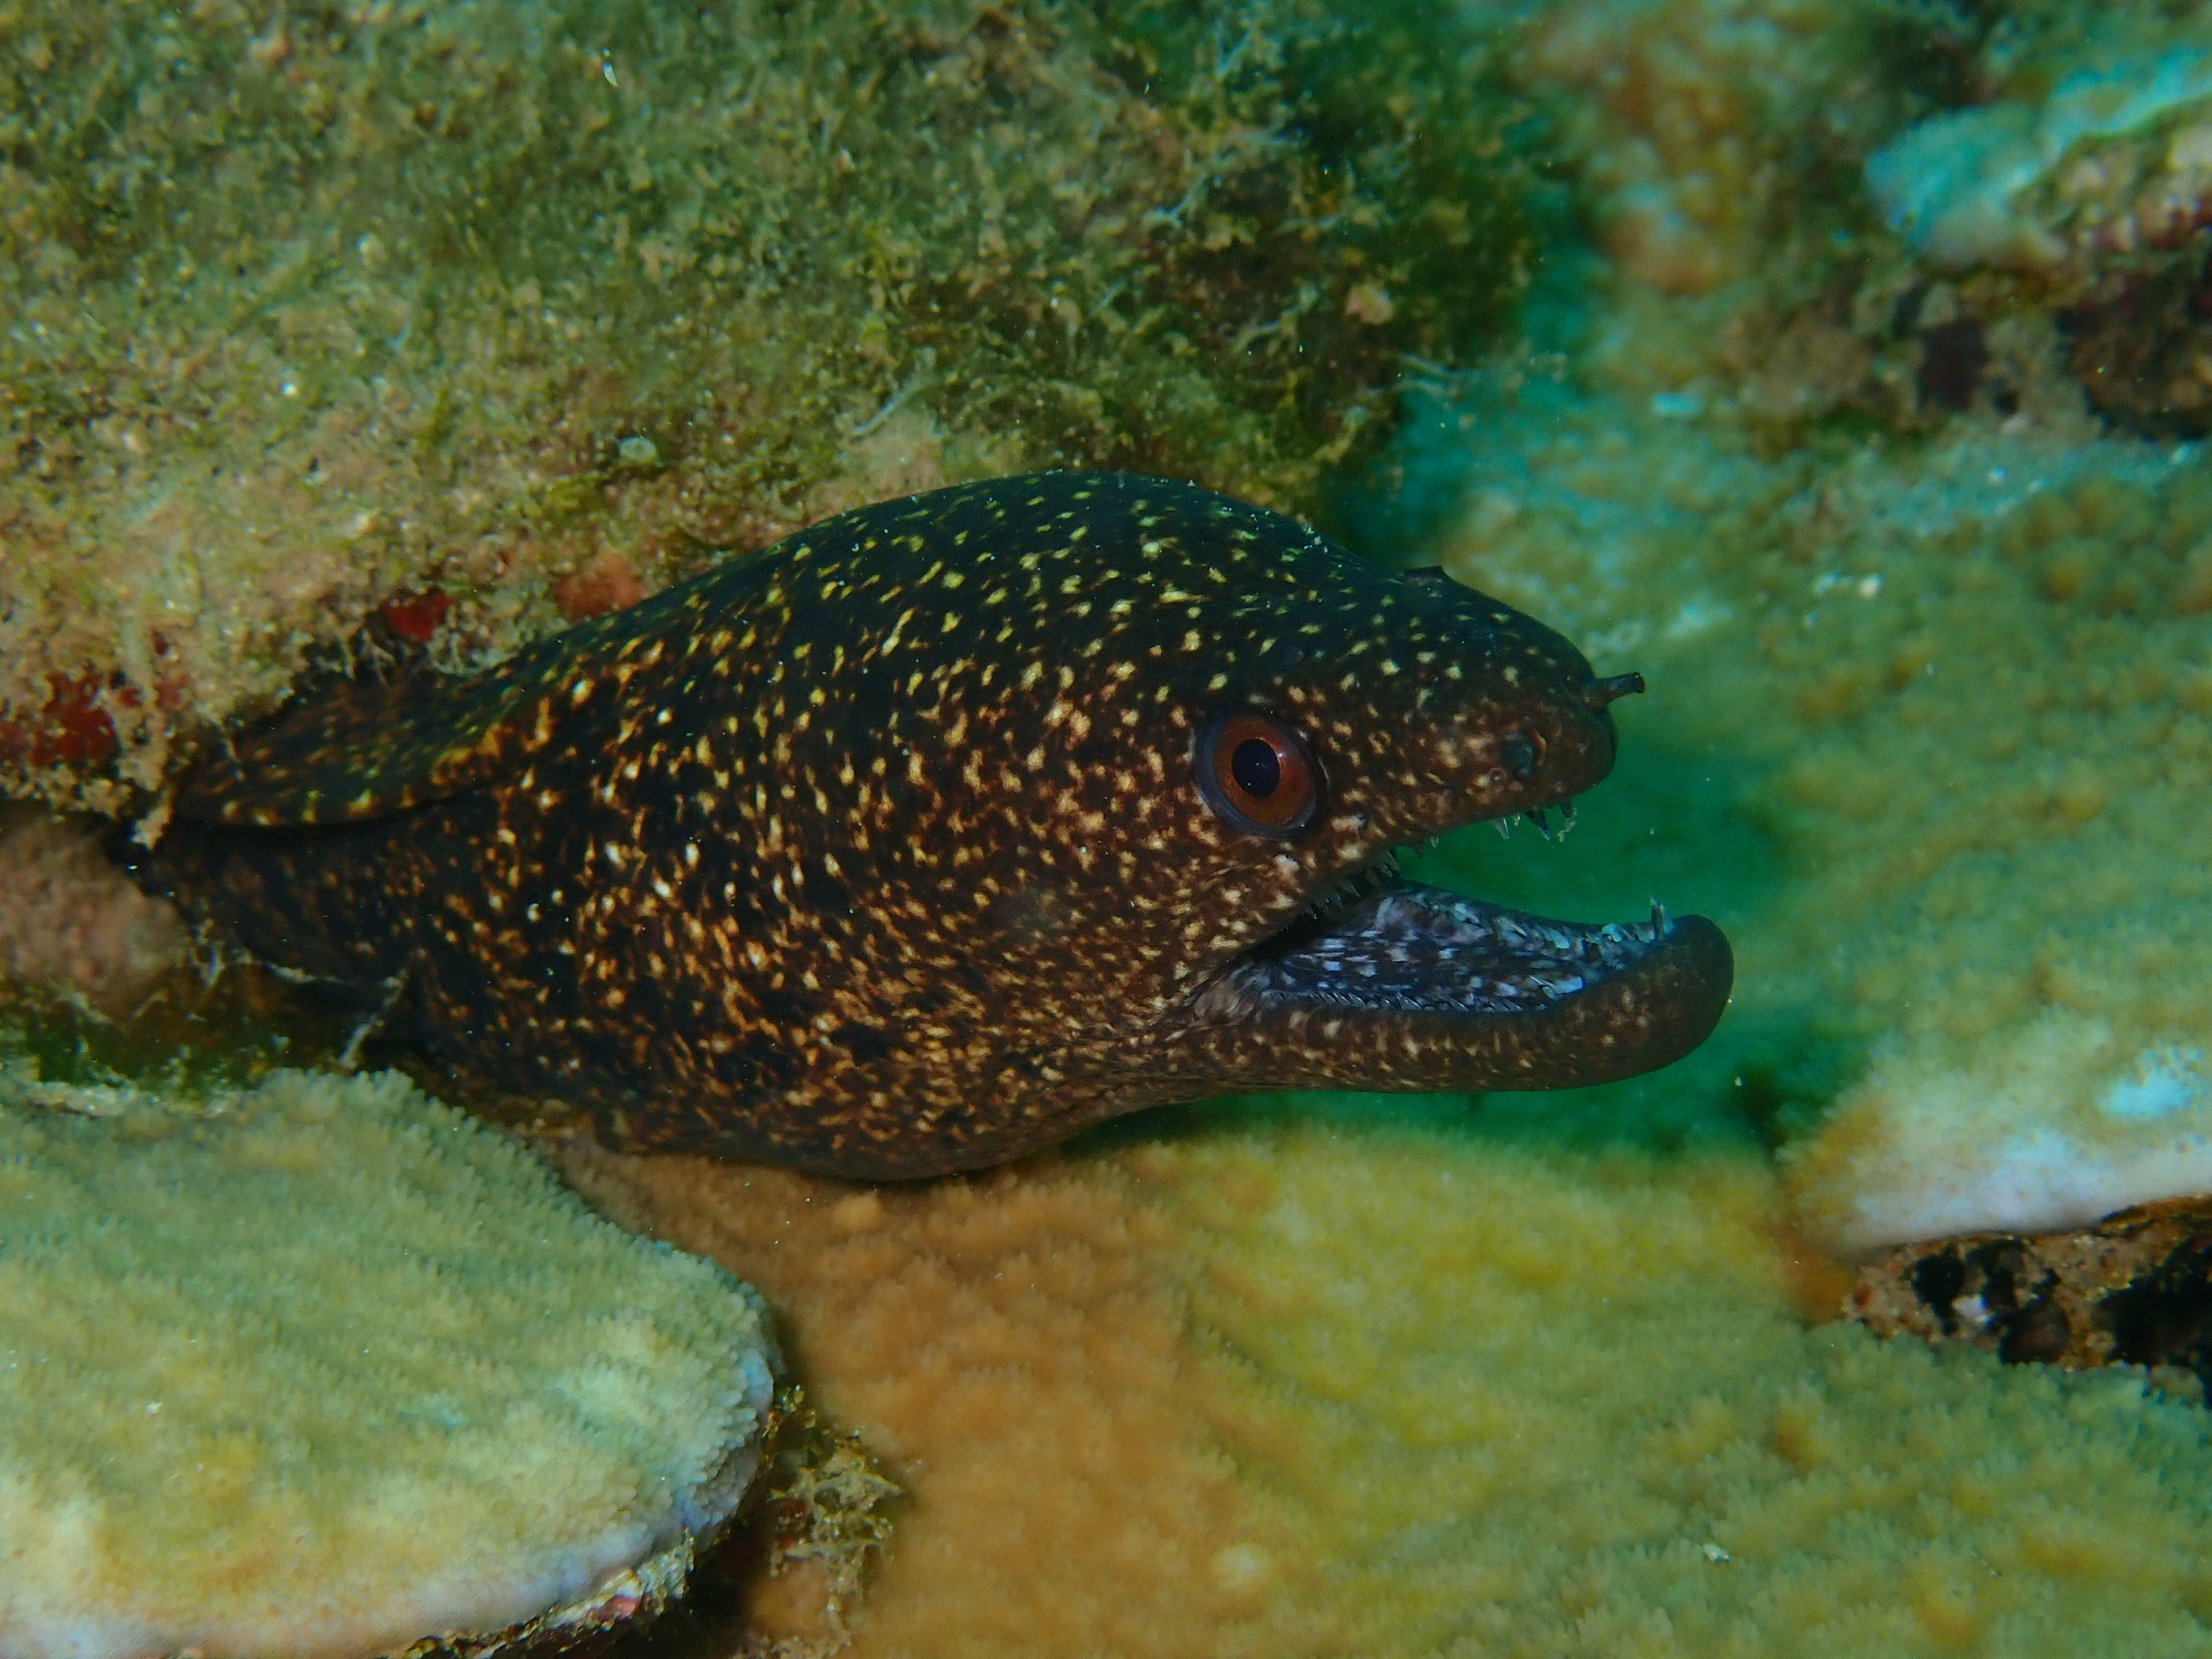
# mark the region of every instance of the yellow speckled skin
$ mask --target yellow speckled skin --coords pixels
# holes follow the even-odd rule
[[[1726,945],[1693,918],[1632,967],[1539,1012],[1238,1005],[1208,993],[1240,956],[1399,842],[1565,799],[1609,769],[1614,737],[1586,662],[1558,636],[1479,594],[1368,568],[1283,517],[1187,486],[1118,474],[1053,473],[945,489],[847,514],[458,682],[421,676],[304,704],[185,780],[152,879],[262,959],[373,994],[393,980],[427,1040],[501,1083],[590,1101],[616,1137],[872,1178],[919,1176],[1001,1162],[1132,1108],[1237,1087],[1544,1087],[1624,1075],[1674,1059],[1709,1032],[1727,992]],[[1323,782],[1311,826],[1287,841],[1239,833],[1208,807],[1194,776],[1196,734],[1219,713],[1262,710],[1303,734]],[[1516,737],[1541,757],[1517,779],[1500,749]]]

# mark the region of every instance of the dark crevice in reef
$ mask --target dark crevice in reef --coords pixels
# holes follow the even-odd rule
[[[2114,1357],[2125,1363],[2183,1366],[2198,1375],[2212,1398],[2212,1232],[2194,1233],[2154,1268],[2103,1299],[2099,1311],[2110,1330]]]

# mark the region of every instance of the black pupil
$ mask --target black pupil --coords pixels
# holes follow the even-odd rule
[[[1238,744],[1231,756],[1230,772],[1239,787],[1250,795],[1264,798],[1272,795],[1281,781],[1281,764],[1273,746],[1263,738],[1250,737]]]

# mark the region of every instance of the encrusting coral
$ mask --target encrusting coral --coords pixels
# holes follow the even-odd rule
[[[627,1236],[587,1211],[525,1147],[426,1100],[402,1079],[279,1072],[254,1089],[186,1101],[127,1088],[50,1085],[11,1064],[0,1079],[0,1649],[12,1655],[133,1655],[196,1649],[243,1655],[365,1655],[441,1632],[491,1632],[605,1592],[646,1600],[733,1510],[757,1463],[772,1354],[757,1298],[716,1269]]]

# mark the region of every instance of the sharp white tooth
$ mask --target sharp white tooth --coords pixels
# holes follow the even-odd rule
[[[1502,839],[1510,840],[1510,819],[1502,818],[1493,821]]]
[[[1670,925],[1667,914],[1663,905],[1655,898],[1652,900],[1650,926],[1655,939],[1664,934]]]

